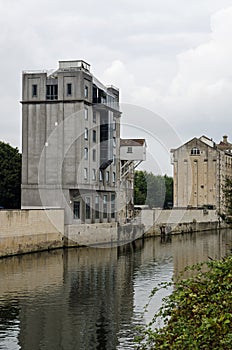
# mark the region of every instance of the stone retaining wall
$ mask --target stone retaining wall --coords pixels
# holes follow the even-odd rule
[[[13,255],[37,251],[59,248],[63,246],[64,226],[64,210],[54,209],[56,210],[0,210],[0,257]]]

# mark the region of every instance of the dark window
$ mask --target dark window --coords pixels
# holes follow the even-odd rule
[[[115,194],[112,194],[111,197],[111,218],[115,218]]]
[[[133,153],[132,147],[130,145],[127,150],[127,153]]]
[[[49,100],[57,100],[58,98],[58,86],[57,84],[55,85],[47,85],[46,88],[46,98]]]
[[[195,147],[191,149],[191,155],[200,155],[200,150],[196,147]]]
[[[99,214],[99,196],[96,196],[95,199],[95,218],[98,219],[99,219],[100,215]]]
[[[85,204],[85,209],[86,219],[90,219],[91,215],[90,204],[90,197],[86,197]]]
[[[67,96],[71,96],[72,94],[72,85],[73,84],[69,83],[67,85]]]
[[[37,97],[37,84],[33,84],[32,87],[32,97]]]
[[[93,122],[96,123],[96,113],[97,112],[93,111]]]
[[[96,142],[96,130],[93,130],[93,142]]]
[[[74,205],[73,209],[74,219],[80,219],[80,202],[78,201],[74,201]]]
[[[106,171],[106,182],[109,182],[109,171]]]
[[[107,195],[104,195],[103,198],[103,218],[107,218]]]

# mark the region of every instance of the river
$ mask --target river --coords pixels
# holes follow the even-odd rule
[[[111,248],[90,247],[86,248],[76,248],[37,253],[0,259],[0,350],[7,350],[116,350],[134,349],[133,339],[136,325],[147,323],[151,318],[155,310],[159,308],[164,295],[171,291],[159,292],[153,299],[146,314],[142,314],[151,291],[157,284],[163,281],[169,281],[187,266],[209,259],[220,258],[232,251],[232,230],[221,230],[179,235],[164,238],[156,237],[136,241],[129,244]]]

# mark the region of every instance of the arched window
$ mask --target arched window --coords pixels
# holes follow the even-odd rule
[[[191,155],[200,155],[200,151],[197,147],[193,147],[191,150]]]

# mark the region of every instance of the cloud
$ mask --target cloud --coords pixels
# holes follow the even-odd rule
[[[179,133],[184,134],[188,137],[196,136],[205,133],[212,137],[220,138],[225,133],[230,132],[231,127],[230,125],[232,105],[231,99],[232,93],[232,44],[231,40],[232,32],[232,6],[217,12],[211,16],[211,32],[206,41],[195,47],[176,55],[176,71],[172,79],[162,79],[162,73],[158,79],[153,78],[151,83],[148,79],[146,84],[140,84],[137,78],[137,70],[133,69],[133,61],[130,66],[118,61],[112,63],[111,67],[106,70],[104,74],[104,78],[114,81],[126,91],[123,94],[124,102],[128,102],[147,107],[168,120]],[[141,71],[147,74],[146,67],[141,59],[140,63]]]
[[[72,0],[67,0],[65,4],[54,0],[35,2],[27,0],[0,0],[0,22],[2,30],[0,37],[1,74],[0,89],[0,139],[10,141],[20,140],[20,119],[21,71],[25,69],[45,69],[56,68],[59,59],[84,59],[90,63],[93,74],[107,84],[119,86],[123,102],[146,107],[163,118],[180,134],[185,138],[205,133],[212,137],[216,137],[230,129],[231,91],[231,8],[227,7],[231,0],[197,0],[193,2],[166,0],[143,0],[121,0],[110,2],[103,0],[99,3],[93,0],[87,0],[82,3]],[[155,129],[157,123],[151,119],[150,128]],[[9,123],[4,119],[7,114]],[[225,9],[220,10],[224,5]]]

